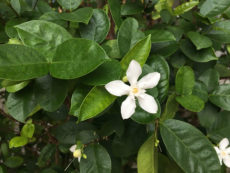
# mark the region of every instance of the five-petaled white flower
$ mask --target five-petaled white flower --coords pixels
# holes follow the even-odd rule
[[[230,168],[230,147],[228,147],[229,144],[229,140],[226,138],[225,138],[221,140],[219,144],[219,147],[214,147],[218,155],[221,166],[222,164],[222,160],[226,166]]]
[[[123,102],[121,106],[121,114],[123,119],[127,119],[131,117],[135,112],[136,105],[135,98],[136,97],[137,97],[140,107],[146,111],[153,114],[157,113],[158,109],[158,105],[153,97],[145,93],[147,88],[148,89],[155,87],[158,83],[160,79],[160,73],[156,72],[150,73],[146,75],[141,79],[138,82],[138,79],[142,72],[142,69],[140,65],[137,61],[133,60],[130,63],[126,73],[127,78],[131,86],[126,85],[123,81],[119,80],[116,80],[112,81],[105,85],[105,87],[110,94],[117,96],[129,95],[128,96]]]
[[[70,151],[73,153],[73,157],[76,158],[78,158],[78,162],[80,162],[82,155],[81,149],[77,149],[77,145],[74,145],[70,147]]]

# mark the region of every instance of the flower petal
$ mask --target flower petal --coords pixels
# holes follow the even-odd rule
[[[156,72],[152,72],[154,73],[150,73],[146,75],[138,81],[138,86],[141,88],[146,89],[155,87],[158,83],[160,79],[160,73]]]
[[[123,82],[124,81],[119,80],[115,80],[113,81],[112,81],[105,85],[106,90],[111,94],[116,96],[120,96],[128,94],[130,90],[130,87]]]
[[[135,98],[133,96],[129,96],[122,102],[121,109],[121,114],[123,119],[127,119],[131,117],[135,112],[136,104],[135,102]]]
[[[230,155],[230,147],[229,147],[225,149],[226,153]]]
[[[227,138],[225,138],[221,140],[219,144],[219,147],[222,151],[223,149],[224,151],[225,147],[226,149],[229,144],[229,142]]]
[[[140,65],[137,61],[133,60],[130,62],[130,63],[128,68],[126,72],[127,78],[129,82],[131,85],[135,85],[136,84],[138,79],[142,72],[142,69]]]
[[[228,157],[223,158],[223,161],[225,165],[229,168],[230,168],[230,156],[226,156]]]
[[[77,146],[76,145],[72,145],[69,150],[73,153],[75,152]]]
[[[157,113],[158,109],[158,106],[154,98],[151,96],[147,94],[144,93],[137,97],[138,99],[139,104],[141,108],[148,112],[153,114]]]
[[[215,146],[214,149],[215,149],[217,154],[220,154],[220,152],[219,148]]]

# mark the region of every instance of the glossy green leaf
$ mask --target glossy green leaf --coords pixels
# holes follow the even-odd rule
[[[184,66],[182,67],[177,71],[176,78],[175,82],[176,92],[181,95],[190,95],[192,92],[195,82],[195,76],[192,68],[188,66]]]
[[[201,34],[197,32],[191,32],[193,31],[187,33],[187,34],[189,38],[196,47],[197,50],[204,49],[202,48],[207,48],[212,46],[212,40],[211,42],[210,38],[206,37],[207,36],[201,35]]]
[[[16,92],[26,87],[30,82],[31,81],[24,81],[22,82],[18,82],[17,84],[11,85],[6,87],[6,91],[10,93]]]
[[[168,57],[175,53],[179,48],[179,45],[177,41],[169,41],[169,42],[153,43],[151,49],[151,53],[154,54],[160,55],[164,57]]]
[[[52,112],[56,110],[61,106],[65,99],[67,95],[68,90],[67,85],[68,84],[67,81],[53,78],[50,76],[48,75],[41,78],[37,78],[35,81],[35,96],[38,103],[45,111]]]
[[[174,7],[173,14],[176,15],[180,15],[185,13],[189,11],[193,8],[199,4],[199,1],[189,1],[191,2],[187,2],[183,3],[175,8]]]
[[[137,2],[134,3],[132,2],[124,4],[121,6],[121,15],[129,15],[140,14],[144,9],[143,5],[137,1]]]
[[[80,121],[83,121],[92,118],[96,116],[103,111],[114,102],[116,97],[112,95],[111,95],[106,91],[104,87],[97,86],[97,87],[92,88],[83,101],[80,107],[79,117]]]
[[[57,12],[53,11],[48,11],[50,12],[47,12],[40,16],[39,20],[42,20],[54,23],[59,25],[63,27],[67,27],[67,21],[61,18],[61,15],[65,13],[61,13],[61,14]]]
[[[143,66],[145,63],[149,55],[151,48],[151,35],[148,35],[148,36],[136,43],[136,45],[125,55],[121,61],[121,66],[123,71],[126,71],[129,65],[132,60],[135,60],[141,64],[139,65]]]
[[[26,22],[26,20],[22,18],[14,18],[10,20],[6,23],[5,27],[5,31],[7,35],[11,38],[18,38],[18,34],[16,28],[13,26],[20,24],[24,22]]]
[[[35,130],[35,125],[32,123],[26,123],[23,127],[21,131],[21,136],[24,137],[28,138],[32,138]]]
[[[214,90],[214,89],[218,87],[220,78],[219,73],[214,69],[209,69],[207,70],[203,73],[200,75],[198,79],[205,84],[208,90],[208,92],[210,92]]]
[[[225,110],[226,110],[230,111],[230,85],[228,84],[223,84],[225,85],[221,85],[215,90],[213,92],[210,96],[209,98],[212,103]]]
[[[151,30],[145,31],[145,34],[151,34],[151,42],[154,43],[158,43],[171,41],[175,41],[176,39],[173,33],[169,32],[171,31],[157,29],[153,29]]]
[[[110,157],[105,148],[98,144],[92,144],[88,146],[87,146],[84,151],[87,156],[87,159],[82,159],[80,163],[80,173],[110,173],[111,171],[111,161]]]
[[[199,111],[203,110],[205,102],[204,104],[204,102],[200,97],[193,95],[187,95],[183,96],[178,96],[176,97],[176,101],[186,109],[193,112],[201,112]]]
[[[179,107],[177,106],[179,106],[177,102],[176,101],[176,94],[171,94],[168,98],[166,104],[166,105],[163,112],[161,116],[161,121],[165,121],[165,120],[174,118],[175,115],[178,110]]]
[[[92,17],[89,22],[88,25],[83,25],[85,24],[80,25],[80,31],[81,37],[88,39],[93,40],[99,43],[101,43],[106,37],[109,31],[110,27],[110,23],[109,19],[107,15],[103,10],[99,9],[95,9],[94,8]]]
[[[89,92],[90,90],[90,88],[83,85],[80,85],[76,87],[72,95],[71,100],[70,114],[75,116],[79,117],[79,115],[80,107],[84,99]]]
[[[33,92],[33,88],[30,86],[16,93],[10,93],[7,99],[6,106],[7,109],[9,114],[15,119],[21,122],[24,122],[28,116],[29,116],[38,111],[37,102],[35,98],[35,96]]]
[[[115,80],[119,80],[121,75],[121,66],[119,62],[115,60],[112,60],[104,63],[96,69],[96,70],[85,76],[81,79],[82,82],[87,85],[97,86],[100,85],[104,85],[110,82],[111,81]]]
[[[46,145],[42,148],[42,149],[40,153],[37,161],[37,165],[40,167],[45,167],[48,161],[50,161],[54,158],[51,157],[54,155],[56,148],[54,144],[48,144]]]
[[[180,44],[180,47],[182,51],[187,57],[196,62],[208,62],[213,60],[217,60],[218,59],[215,54],[212,48],[208,48],[197,51],[194,45],[188,40],[182,40]]]
[[[30,48],[20,45],[12,45],[6,44],[8,45],[0,45],[0,78],[12,80],[26,80],[42,76],[48,73],[48,64],[45,58],[36,51]],[[17,61],[14,60],[17,59]]]
[[[155,147],[155,139],[154,141],[155,136],[153,135],[148,138],[148,139],[141,147],[138,152],[137,161],[137,163],[138,173],[158,173],[158,169],[157,160],[158,160],[157,149]]]
[[[220,173],[220,166],[218,158],[215,150],[212,144],[201,132],[191,125],[187,123],[177,120],[170,119],[161,124],[160,131],[164,143],[169,153],[179,166],[187,173],[192,173],[196,172],[203,173],[211,172]]]
[[[84,7],[86,8],[81,8],[73,12],[69,13],[61,13],[60,16],[61,19],[73,22],[76,22],[88,24],[93,14],[93,9],[89,7]]]
[[[151,72],[159,72],[161,76],[160,79],[160,80],[157,86],[158,92],[159,92],[158,97],[160,102],[162,103],[167,95],[169,87],[169,83],[170,71],[169,66],[167,62],[163,57],[159,56],[150,56],[148,61],[147,61],[150,66],[151,67],[153,71]]]
[[[222,13],[229,7],[230,7],[230,1],[226,0],[207,0],[201,5],[200,9],[200,13],[204,16],[209,17],[214,17]]]
[[[80,77],[85,75],[91,72],[107,60],[107,56],[105,52],[97,43],[93,41],[80,38],[75,38],[77,39],[71,39],[58,46],[57,50],[55,54],[51,65],[50,70],[51,75],[57,78],[64,79],[72,79]]]
[[[121,15],[121,2],[116,0],[108,0],[108,2],[112,16],[114,21],[118,28],[119,28],[122,22]]]
[[[58,3],[65,9],[69,10],[73,10],[77,8],[82,2],[82,0],[57,0]]]
[[[55,48],[62,43],[72,37],[65,29],[58,25],[53,23],[41,20],[32,20],[15,26],[18,32],[20,38],[26,46],[32,47],[43,53],[49,61],[51,61],[56,49]]]
[[[28,143],[28,138],[23,136],[16,136],[18,137],[14,137],[10,140],[9,144],[9,148],[14,148],[15,146],[15,148],[24,146],[25,145]]]
[[[12,157],[8,157],[4,163],[7,167],[12,168],[16,168],[22,165],[24,161],[25,160],[21,157],[17,156],[10,156]]]
[[[208,96],[209,98],[208,94],[208,90],[204,83],[200,82],[201,81],[197,81],[196,80],[195,85],[193,89],[192,94],[199,97],[205,102],[209,101],[208,100]]]
[[[120,51],[121,56],[124,56],[130,49],[134,47],[134,46],[139,40],[143,39],[145,35],[144,34],[143,32],[139,30],[139,27],[138,22],[136,19],[132,18],[127,18],[127,19],[123,21],[118,32],[118,37],[117,35],[118,40],[118,44]]]
[[[120,52],[118,45],[118,41],[116,40],[109,40],[107,41],[103,44],[102,45],[103,49],[105,50],[107,54],[110,58],[114,58],[117,59],[121,57]]]

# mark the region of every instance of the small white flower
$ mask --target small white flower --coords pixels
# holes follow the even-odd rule
[[[77,149],[77,145],[74,145],[70,147],[70,151],[73,153],[73,157],[76,158],[78,158],[78,162],[80,162],[82,155],[81,149]]]
[[[121,106],[121,114],[123,119],[127,119],[131,117],[135,112],[136,105],[135,98],[135,96],[138,100],[140,107],[146,111],[153,114],[157,113],[158,109],[158,105],[153,97],[145,93],[147,88],[148,89],[155,87],[158,83],[160,79],[160,73],[156,72],[150,73],[146,75],[141,79],[138,81],[139,76],[141,75],[142,71],[140,64],[137,61],[133,60],[130,63],[126,73],[127,78],[131,86],[126,85],[123,81],[119,80],[116,80],[112,81],[105,85],[106,90],[113,95],[117,96],[128,95],[128,97],[123,102]]]
[[[219,147],[214,147],[218,155],[221,166],[222,164],[222,160],[226,166],[230,168],[230,147],[228,147],[229,144],[229,140],[226,138],[225,138],[221,140],[219,144]]]

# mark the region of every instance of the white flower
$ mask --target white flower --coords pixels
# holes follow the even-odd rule
[[[214,147],[218,155],[221,166],[222,164],[222,160],[226,166],[230,168],[230,147],[228,147],[229,144],[229,140],[226,138],[225,138],[221,140],[219,144],[219,147]]]
[[[77,149],[77,145],[74,145],[70,147],[70,151],[74,154],[73,155],[74,158],[78,158],[78,162],[80,162],[82,156],[81,149]]]
[[[146,75],[141,79],[138,81],[139,76],[141,75],[142,71],[140,64],[137,61],[133,60],[130,63],[126,73],[127,78],[131,86],[126,85],[123,81],[119,80],[112,81],[105,85],[105,87],[110,94],[117,96],[128,95],[128,97],[123,102],[121,106],[121,114],[123,119],[127,119],[131,117],[135,112],[136,105],[135,98],[135,96],[138,100],[140,107],[146,111],[153,114],[157,113],[158,109],[158,105],[153,97],[145,93],[147,88],[148,89],[155,87],[158,83],[160,79],[160,73],[156,72],[150,73]]]

